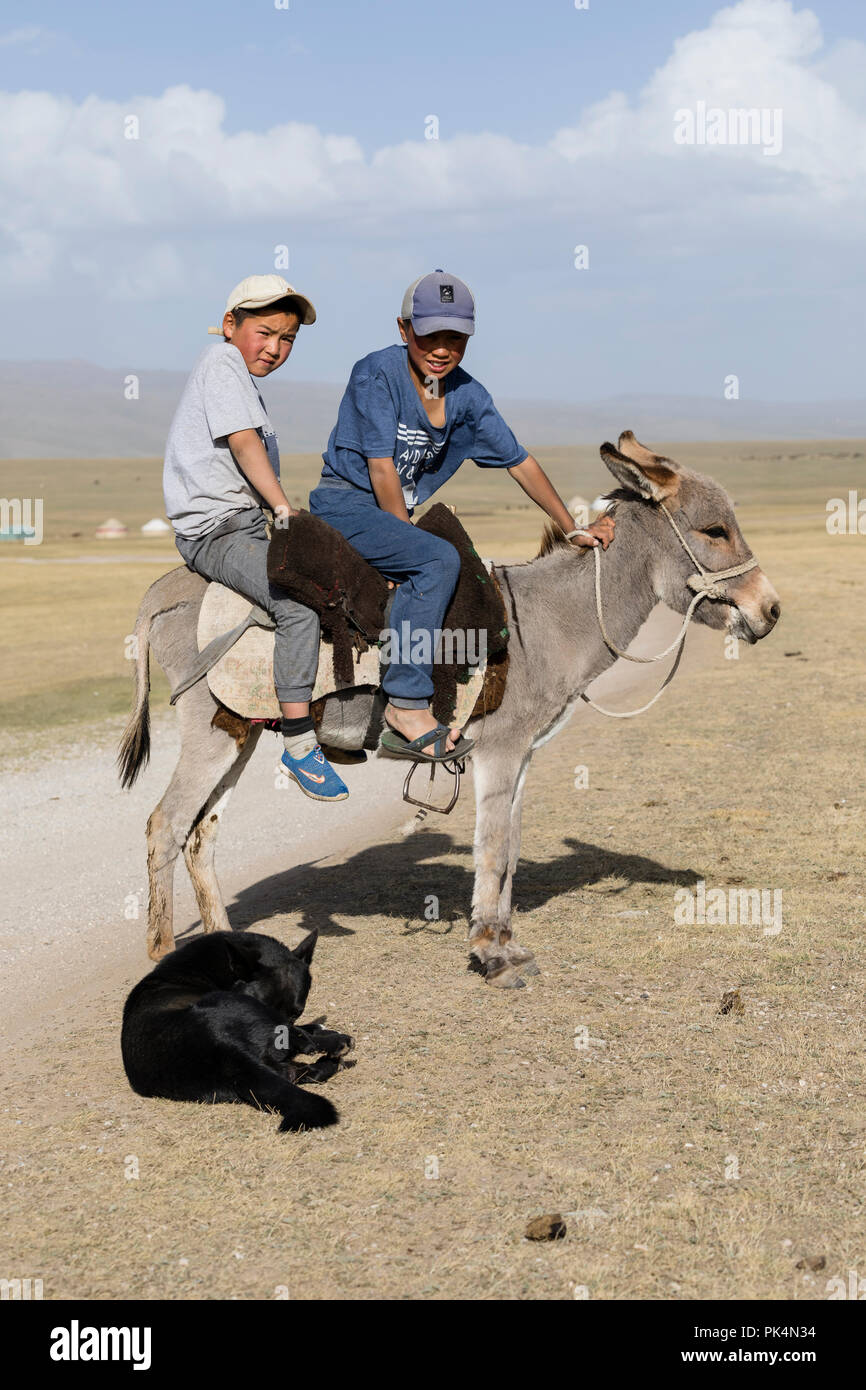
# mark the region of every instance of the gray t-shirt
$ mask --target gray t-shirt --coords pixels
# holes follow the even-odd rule
[[[245,477],[233,457],[226,436],[249,427],[259,431],[275,474],[279,479],[280,467],[277,438],[258,390],[239,350],[228,341],[205,348],[190,374],[170,428],[165,451],[163,481],[166,513],[178,536],[198,540],[232,515],[245,509],[264,506],[262,498]]]

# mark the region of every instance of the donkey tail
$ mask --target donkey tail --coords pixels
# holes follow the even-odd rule
[[[150,718],[149,703],[150,681],[150,629],[153,613],[143,606],[136,620],[134,631],[135,653],[135,703],[119,745],[117,759],[118,773],[123,789],[130,789],[150,757]]]

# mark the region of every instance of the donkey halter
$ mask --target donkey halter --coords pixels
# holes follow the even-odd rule
[[[707,570],[697,558],[664,503],[658,504],[696,568],[696,572],[687,579],[687,586],[695,591],[677,635],[667,647],[655,656],[645,657],[631,655],[619,648],[609,636],[604,621],[601,593],[601,545],[593,546],[595,565],[595,591],[598,622],[604,642],[616,656],[637,664],[652,664],[664,658],[676,647],[678,652],[671,669],[655,696],[639,709],[627,712],[606,710],[582,693],[580,698],[604,715],[619,718],[630,718],[645,712],[657,701],[676,673],[682,656],[687,630],[697,606],[704,598],[725,599],[720,583],[743,574],[757,567],[758,563],[754,557],[738,565],[717,571]],[[568,540],[578,536],[591,534],[582,527],[567,533]]]

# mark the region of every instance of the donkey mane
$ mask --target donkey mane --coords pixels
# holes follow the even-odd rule
[[[564,530],[556,523],[551,520],[546,523],[542,535],[540,547],[534,558],[541,558],[553,552],[557,549],[571,545]],[[608,493],[603,495],[602,500],[615,505],[607,507],[608,514],[615,515],[616,511],[616,502],[624,500],[634,500],[634,494],[623,488],[617,488]]]
[[[551,553],[558,548],[570,546],[571,542],[567,540],[565,531],[555,522],[551,520],[544,525],[540,546],[534,558],[540,558]]]

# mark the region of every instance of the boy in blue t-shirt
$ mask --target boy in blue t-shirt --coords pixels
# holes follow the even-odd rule
[[[310,511],[336,528],[375,568],[399,582],[390,617],[391,630],[412,635],[389,665],[382,685],[389,699],[382,745],[390,751],[422,761],[438,761],[466,754],[473,743],[438,723],[430,709],[432,667],[409,659],[418,634],[430,634],[420,650],[432,650],[432,634],[440,628],[459,573],[459,554],[449,542],[412,526],[410,516],[470,458],[480,467],[506,468],[531,499],[568,533],[574,529],[570,513],[537,461],[521,446],[497,410],[488,391],[459,366],[475,321],[475,301],[466,283],[438,269],[413,282],[404,296],[398,326],[404,346],[395,345],[373,352],[354,365],[325,454],[321,481],[310,496]],[[577,544],[607,546],[613,536],[613,519],[605,516],[588,529],[599,539],[580,537]]]

